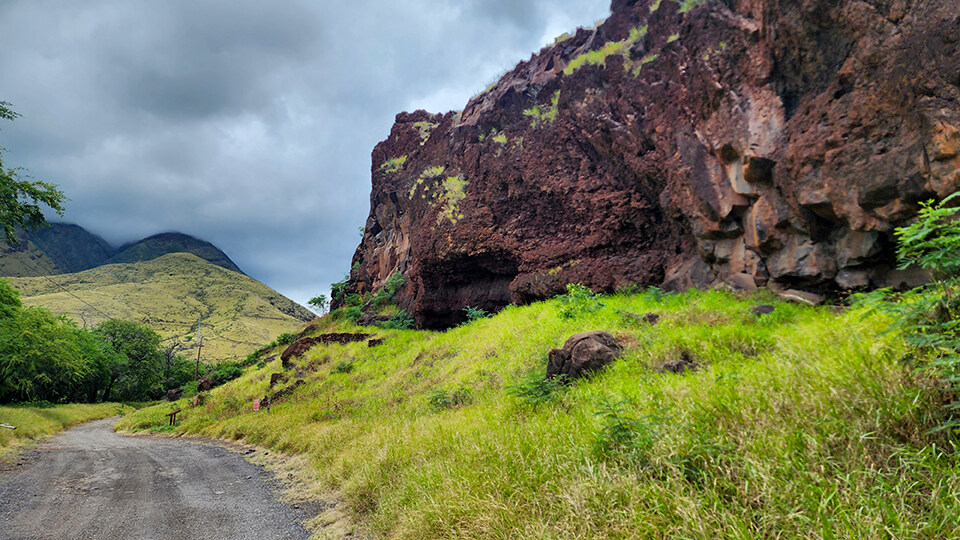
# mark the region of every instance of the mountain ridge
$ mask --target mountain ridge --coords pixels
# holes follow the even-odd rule
[[[191,253],[216,265],[235,272],[244,273],[224,252],[211,243],[184,233],[176,232],[164,232],[114,247],[101,237],[75,224],[56,222],[30,233],[19,231],[20,246],[11,246],[0,242],[0,277],[35,277],[40,272],[50,275],[80,272],[108,264],[150,261],[166,254],[184,252]]]

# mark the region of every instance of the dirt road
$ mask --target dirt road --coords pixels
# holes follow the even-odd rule
[[[288,506],[275,501],[275,493],[270,490],[270,475],[227,449],[217,446],[176,440],[144,437],[123,437],[113,433],[112,426],[116,419],[106,419],[70,429],[31,451],[21,466],[0,474],[0,539],[121,539],[136,538],[247,539],[304,539],[310,536],[299,522],[307,516]]]

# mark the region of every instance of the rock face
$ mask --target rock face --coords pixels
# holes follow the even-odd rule
[[[819,291],[905,283],[920,276],[892,272],[894,229],[915,215],[918,201],[947,195],[960,187],[960,4],[954,0],[726,0],[720,1],[614,0],[611,17],[596,29],[584,30],[539,52],[468,103],[463,113],[431,114],[421,111],[399,114],[388,138],[373,150],[371,209],[349,284],[353,292],[376,290],[398,269],[407,279],[396,300],[424,327],[443,327],[461,322],[465,305],[489,310],[558,294],[566,283],[579,282],[599,291],[630,283],[678,288],[719,284],[734,275],[738,288],[775,282],[783,289]]]
[[[574,334],[565,343],[562,349],[554,349],[549,352],[549,360],[546,374],[549,379],[563,375],[572,381],[597,371],[609,364],[618,356],[622,348],[619,342],[610,334],[600,331]]]

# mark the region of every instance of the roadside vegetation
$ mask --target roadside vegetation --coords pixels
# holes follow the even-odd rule
[[[0,406],[0,423],[16,426],[16,429],[0,427],[0,461],[10,456],[19,448],[38,439],[55,434],[77,424],[124,414],[134,410],[132,406],[116,403],[53,405],[46,403],[37,403],[17,406]]]
[[[949,418],[950,387],[929,371],[918,371],[900,361],[909,349],[896,334],[883,334],[891,321],[885,314],[862,309],[812,308],[777,302],[767,296],[741,297],[722,292],[670,294],[657,290],[597,297],[575,286],[563,297],[482,317],[445,332],[358,327],[342,316],[326,315],[311,334],[366,332],[383,343],[318,344],[284,370],[279,359],[249,369],[238,380],[205,394],[196,409],[184,401],[141,410],[120,420],[119,430],[156,430],[240,440],[303,457],[304,476],[317,490],[340,494],[343,509],[380,535],[402,538],[734,537],[948,537],[960,534],[960,485],[953,432],[934,429]],[[547,351],[560,347],[571,333],[608,330],[626,346],[620,358],[595,376],[568,384],[544,379]],[[699,370],[660,374],[656,367],[681,358],[697,363]],[[182,408],[184,420],[174,428],[164,427],[170,407]],[[253,412],[252,401],[276,394],[270,412]],[[762,302],[775,306],[771,314],[758,315],[751,309]]]

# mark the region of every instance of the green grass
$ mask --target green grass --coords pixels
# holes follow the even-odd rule
[[[563,319],[559,300],[511,308],[446,332],[364,329],[386,340],[376,348],[361,344],[315,346],[298,364],[306,382],[274,404],[270,414],[251,412],[251,400],[267,394],[270,375],[281,370],[279,360],[211,392],[203,406],[188,410],[175,432],[241,440],[303,457],[306,475],[326,490],[342,494],[343,508],[377,534],[398,538],[911,538],[954,537],[960,534],[960,484],[952,437],[928,431],[942,419],[944,392],[936,382],[901,366],[902,345],[891,336],[880,336],[887,323],[881,317],[777,303],[775,313],[757,318],[749,309],[770,297],[740,298],[721,292],[651,293],[605,296],[599,309]],[[627,346],[620,359],[592,378],[562,388],[540,383],[547,352],[576,332],[599,329],[610,331]],[[127,415],[119,425],[129,430],[162,428],[168,404]],[[686,355],[705,367],[684,375],[656,373],[655,365]],[[325,318],[318,332],[363,330]],[[631,314],[660,313],[660,322],[652,327]]]
[[[24,445],[55,434],[74,425],[94,420],[125,414],[134,410],[130,406],[114,403],[103,403],[99,404],[79,404],[59,405],[47,408],[23,406],[0,406],[0,422],[16,426],[16,430],[0,428],[0,459],[7,457]]]
[[[189,358],[196,359],[195,336],[197,319],[203,316],[203,359],[212,362],[241,358],[285,332],[298,332],[313,314],[265,285],[245,275],[230,271],[188,253],[173,253],[147,262],[112,264],[77,273],[35,278],[7,278],[8,282],[19,291],[24,305],[45,307],[54,312],[65,314],[82,326],[92,327],[106,319],[105,315],[149,325],[168,342],[178,338],[182,345],[180,352]]]
[[[523,111],[523,115],[531,118],[531,127],[535,129],[545,123],[552,124],[557,118],[559,110],[559,106],[560,90],[558,90],[552,95],[549,107],[542,108],[538,105]]]
[[[382,171],[386,174],[394,173],[402,169],[407,159],[407,155],[405,155],[394,158],[392,158],[381,164],[380,169]]]

